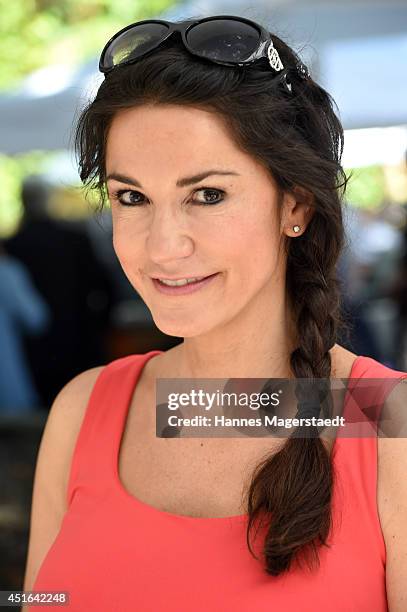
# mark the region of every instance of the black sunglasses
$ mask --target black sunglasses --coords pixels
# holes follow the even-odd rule
[[[131,64],[156,49],[175,32],[179,32],[185,47],[191,54],[218,64],[230,66],[248,66],[263,58],[268,58],[270,67],[277,73],[285,69],[268,31],[260,25],[246,18],[226,15],[219,15],[204,18],[175,22],[157,19],[148,19],[131,24],[117,32],[106,44],[100,56],[99,69],[105,76],[117,66]],[[307,68],[300,62],[296,67],[300,76],[304,78],[309,76]],[[284,86],[290,93],[292,89],[285,72],[282,73]]]

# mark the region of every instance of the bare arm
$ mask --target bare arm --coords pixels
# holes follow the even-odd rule
[[[56,397],[50,410],[42,436],[37,458],[33,488],[30,525],[30,532],[23,590],[27,591],[32,590],[40,566],[59,531],[63,516],[67,510],[66,503],[67,488],[72,456],[91,392],[97,377],[104,366],[100,366],[85,371],[75,377],[64,386]],[[28,606],[23,606],[22,612],[28,612]]]

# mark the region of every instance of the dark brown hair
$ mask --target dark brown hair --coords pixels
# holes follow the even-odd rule
[[[273,40],[285,67],[285,73],[292,86],[291,94],[282,86],[283,73],[273,74],[267,62],[245,69],[222,66],[191,56],[175,38],[133,65],[116,67],[102,83],[94,100],[82,112],[76,125],[75,142],[82,181],[87,188],[97,190],[102,207],[105,200],[105,148],[109,127],[116,112],[125,108],[148,104],[173,104],[204,109],[222,118],[237,146],[264,165],[276,182],[280,193],[299,187],[313,195],[314,214],[303,235],[286,240],[287,269],[286,288],[296,324],[298,347],[291,353],[290,364],[296,378],[329,378],[331,373],[330,350],[336,342],[339,326],[345,327],[340,308],[340,283],[336,274],[336,264],[344,243],[344,234],[341,203],[348,179],[340,163],[343,146],[343,129],[333,109],[335,103],[330,95],[311,78],[302,78],[297,69],[298,55],[282,40],[272,33]],[[330,453],[318,436],[304,432],[302,436],[288,438],[280,450],[268,456],[256,469],[247,494],[248,525],[247,542],[251,553],[250,535],[258,518],[269,517],[263,549],[266,573],[276,576],[290,568],[292,562],[302,556],[319,564],[317,546],[326,543],[331,526],[331,501],[334,475]],[[298,398],[306,398],[306,389],[299,384]]]

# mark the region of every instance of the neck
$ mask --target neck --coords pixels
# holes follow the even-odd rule
[[[287,307],[284,294],[279,301],[274,300],[271,308],[269,300],[261,302],[268,307],[247,309],[225,325],[214,328],[208,333],[193,337],[186,337],[181,344],[168,351],[168,364],[174,373],[170,376],[182,378],[212,378],[279,377],[283,378],[294,377],[290,365],[290,356],[296,345],[296,335],[291,312]]]

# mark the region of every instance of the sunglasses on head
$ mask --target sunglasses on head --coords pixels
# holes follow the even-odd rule
[[[148,19],[131,24],[117,32],[106,44],[100,56],[99,69],[105,76],[118,66],[131,64],[158,48],[163,43],[176,31],[180,34],[185,48],[193,55],[221,65],[242,67],[249,66],[266,57],[269,65],[276,74],[284,70],[284,66],[272,40],[270,33],[261,25],[243,17],[220,15],[177,22],[156,19]],[[309,75],[308,70],[300,61],[296,66],[299,76],[306,79]],[[291,94],[292,89],[285,72],[282,74],[285,87]]]

